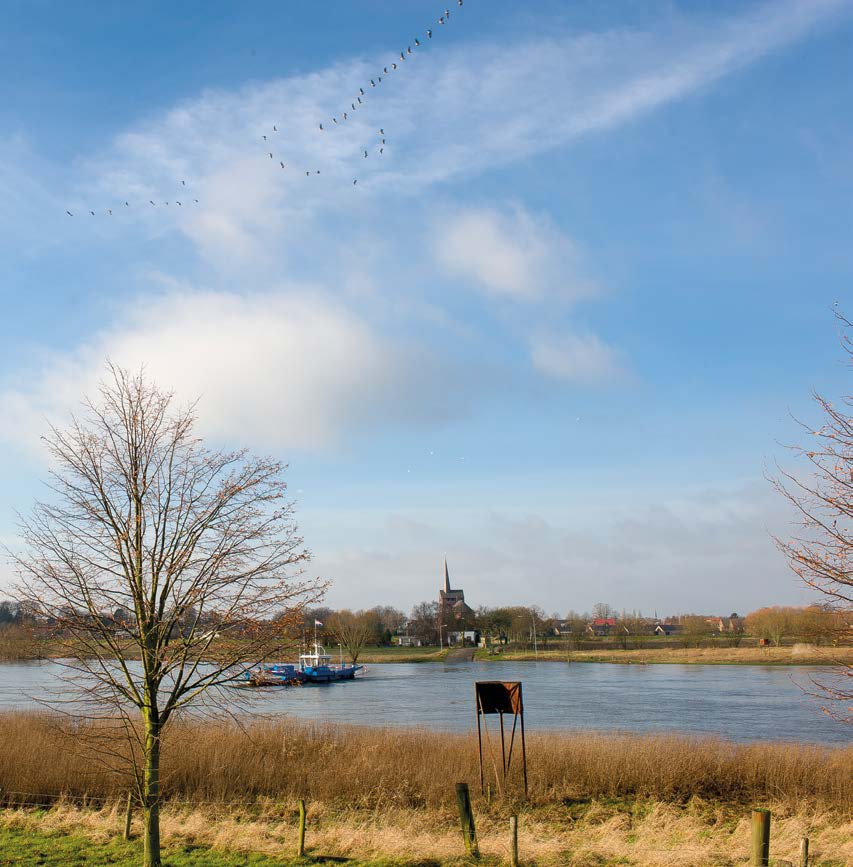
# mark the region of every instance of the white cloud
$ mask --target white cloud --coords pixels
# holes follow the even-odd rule
[[[474,371],[461,375],[417,348],[389,339],[358,315],[333,299],[297,288],[272,294],[242,296],[231,293],[177,291],[152,299],[138,299],[121,312],[114,326],[71,353],[48,358],[24,387],[7,387],[0,395],[4,411],[0,428],[1,437],[31,447],[46,418],[62,420],[85,394],[93,395],[107,358],[132,370],[144,364],[152,379],[185,401],[201,396],[200,421],[203,432],[214,437],[268,447],[320,449],[377,421],[411,425],[464,412],[472,396]]]
[[[588,384],[609,380],[618,376],[622,368],[618,353],[593,334],[563,334],[558,336],[552,335],[540,335],[532,340],[530,351],[531,360],[534,368],[548,377],[573,383]]]
[[[553,294],[565,300],[572,300],[595,292],[592,283],[579,275],[578,255],[570,239],[544,218],[534,216],[520,206],[508,206],[502,211],[488,208],[468,209],[444,217],[437,221],[433,246],[437,261],[449,274],[473,281],[494,296],[520,301],[540,300],[547,294]]]
[[[344,124],[329,125],[329,116],[340,113],[382,62],[347,61],[318,73],[247,86],[231,91],[210,91],[116,137],[107,150],[83,161],[67,200],[73,209],[99,211],[128,199],[133,213],[121,208],[122,221],[139,216],[153,234],[172,227],[185,234],[207,258],[248,258],[309,239],[316,215],[346,213],[357,219],[373,198],[419,193],[429,184],[472,175],[618,126],[691,93],[807,35],[813,29],[850,9],[844,0],[788,0],[766,4],[735,17],[663,20],[655,32],[619,31],[497,43],[466,41],[463,47],[443,49],[436,39],[367,93],[365,105]],[[199,208],[175,208],[174,199],[183,196],[200,199]],[[385,154],[378,155],[379,127],[386,130]]]

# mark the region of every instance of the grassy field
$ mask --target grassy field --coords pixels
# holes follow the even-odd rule
[[[478,649],[475,658],[479,661],[518,661],[595,662],[625,664],[721,664],[764,665],[853,665],[853,646],[835,647],[819,647],[808,644],[764,648],[749,644],[736,647],[707,646],[698,648],[684,648],[668,644],[666,639],[650,639],[646,647],[571,650],[552,641],[542,646],[535,654],[532,648],[508,646],[490,650]],[[69,653],[62,643],[49,639],[32,637],[22,630],[0,630],[0,662],[55,658]],[[450,649],[434,647],[365,647],[357,660],[363,664],[387,663],[440,662],[447,658]],[[127,644],[127,658],[136,658],[139,650]],[[294,648],[282,657],[294,658],[298,651]],[[336,645],[330,643],[327,648],[335,656]]]
[[[552,646],[539,649],[537,654],[532,649],[500,648],[494,653],[484,649],[478,650],[475,659],[483,661],[529,661],[594,662],[628,664],[671,664],[820,665],[853,664],[853,646],[835,647],[820,647],[804,644],[796,644],[792,646],[774,647],[711,647],[689,648],[655,647],[606,650],[569,650]]]
[[[527,865],[743,865],[748,848],[750,807],[763,805],[773,810],[772,856],[793,859],[803,835],[809,835],[816,864],[853,864],[853,749],[770,743],[749,745],[687,737],[578,734],[533,734],[529,740],[530,798],[522,802],[516,777],[507,796],[486,800],[479,793],[475,737],[405,730],[381,730],[305,724],[284,720],[257,722],[244,730],[233,724],[178,724],[165,738],[163,756],[165,805],[162,829],[171,864],[270,863],[294,852],[297,798],[306,798],[309,808],[308,848],[315,857],[347,859],[352,865],[431,865],[464,863],[455,809],[454,782],[471,783],[484,864],[506,863],[508,815],[519,812],[521,849]],[[63,847],[91,847],[91,863],[135,863],[135,845],[117,841],[127,780],[86,754],[94,733],[115,749],[120,743],[103,725],[91,730],[46,715],[0,714],[0,822],[15,863],[63,863]],[[85,844],[67,841],[68,834],[86,837]]]
[[[431,647],[402,647],[392,646],[390,647],[367,647],[359,655],[358,662],[366,664],[375,663],[395,663],[430,662],[443,661],[449,652],[447,648]]]
[[[352,867],[434,867],[472,864],[464,852],[457,820],[450,813],[407,809],[332,811],[319,804],[310,804],[305,861],[295,860],[296,818],[273,807],[255,810],[166,807],[162,819],[165,865],[277,865],[346,863]],[[624,804],[593,802],[551,810],[521,810],[519,817],[519,851],[525,867],[608,867],[618,865],[671,865],[675,867],[730,867],[747,864],[750,834],[748,814],[696,801],[683,807],[643,801]],[[139,837],[127,843],[120,839],[121,810],[118,805],[84,809],[60,804],[47,810],[0,810],[0,863],[21,865],[140,864]],[[796,863],[801,836],[810,836],[811,867],[844,867],[853,857],[853,825],[834,816],[802,810],[794,814],[774,813],[770,851],[773,861],[784,858]],[[508,864],[508,820],[503,810],[478,809],[475,816],[483,866]]]

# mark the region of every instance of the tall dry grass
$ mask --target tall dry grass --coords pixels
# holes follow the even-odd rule
[[[452,808],[454,781],[478,781],[476,737],[407,730],[384,730],[308,724],[285,720],[253,722],[245,731],[234,724],[177,722],[165,735],[162,759],[165,798],[178,802],[291,802],[300,796],[332,806],[369,809]],[[528,738],[530,804],[535,807],[588,799],[643,799],[682,804],[694,798],[739,805],[768,802],[853,816],[853,747],[831,748],[785,743],[737,744],[721,740],[668,736],[539,733]],[[92,729],[44,714],[0,714],[0,789],[9,801],[13,792],[39,793],[48,803],[62,796],[112,799],[127,789],[127,780],[90,757]],[[95,726],[108,743],[114,736]]]

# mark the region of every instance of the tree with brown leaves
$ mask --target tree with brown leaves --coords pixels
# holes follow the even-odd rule
[[[840,614],[841,631],[849,634],[853,617],[853,394],[845,394],[835,404],[817,392],[812,396],[823,414],[820,426],[812,427],[801,423],[810,441],[807,446],[792,446],[791,450],[804,469],[800,472],[781,469],[771,481],[775,488],[795,509],[799,531],[790,539],[773,538],[802,582],[825,597],[825,607]],[[849,705],[853,698],[853,666],[840,664],[833,679],[815,681],[820,696],[829,702],[825,708],[828,713],[849,723],[853,721]],[[836,312],[841,328],[841,346],[847,357],[847,366],[853,368],[853,341],[850,334],[853,324]]]
[[[247,670],[279,651],[286,639],[288,618],[271,616],[284,610],[295,614],[323,591],[318,582],[299,577],[309,555],[296,529],[280,463],[243,452],[209,450],[195,434],[195,408],[176,409],[172,397],[136,374],[111,366],[97,401],[85,401],[83,417],[74,417],[68,430],[52,427],[45,439],[53,461],[48,496],[22,523],[23,551],[13,555],[20,570],[19,596],[64,642],[71,693],[83,699],[73,712],[115,721],[127,733],[136,791],[144,812],[144,864],[148,867],[159,865],[160,750],[163,730],[175,715],[191,707],[222,705],[228,701],[222,688],[239,681]]]

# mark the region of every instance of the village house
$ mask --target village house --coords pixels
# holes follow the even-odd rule
[[[597,637],[605,637],[615,630],[617,625],[616,618],[612,617],[604,618],[599,617],[592,620],[587,626],[587,631]]]

